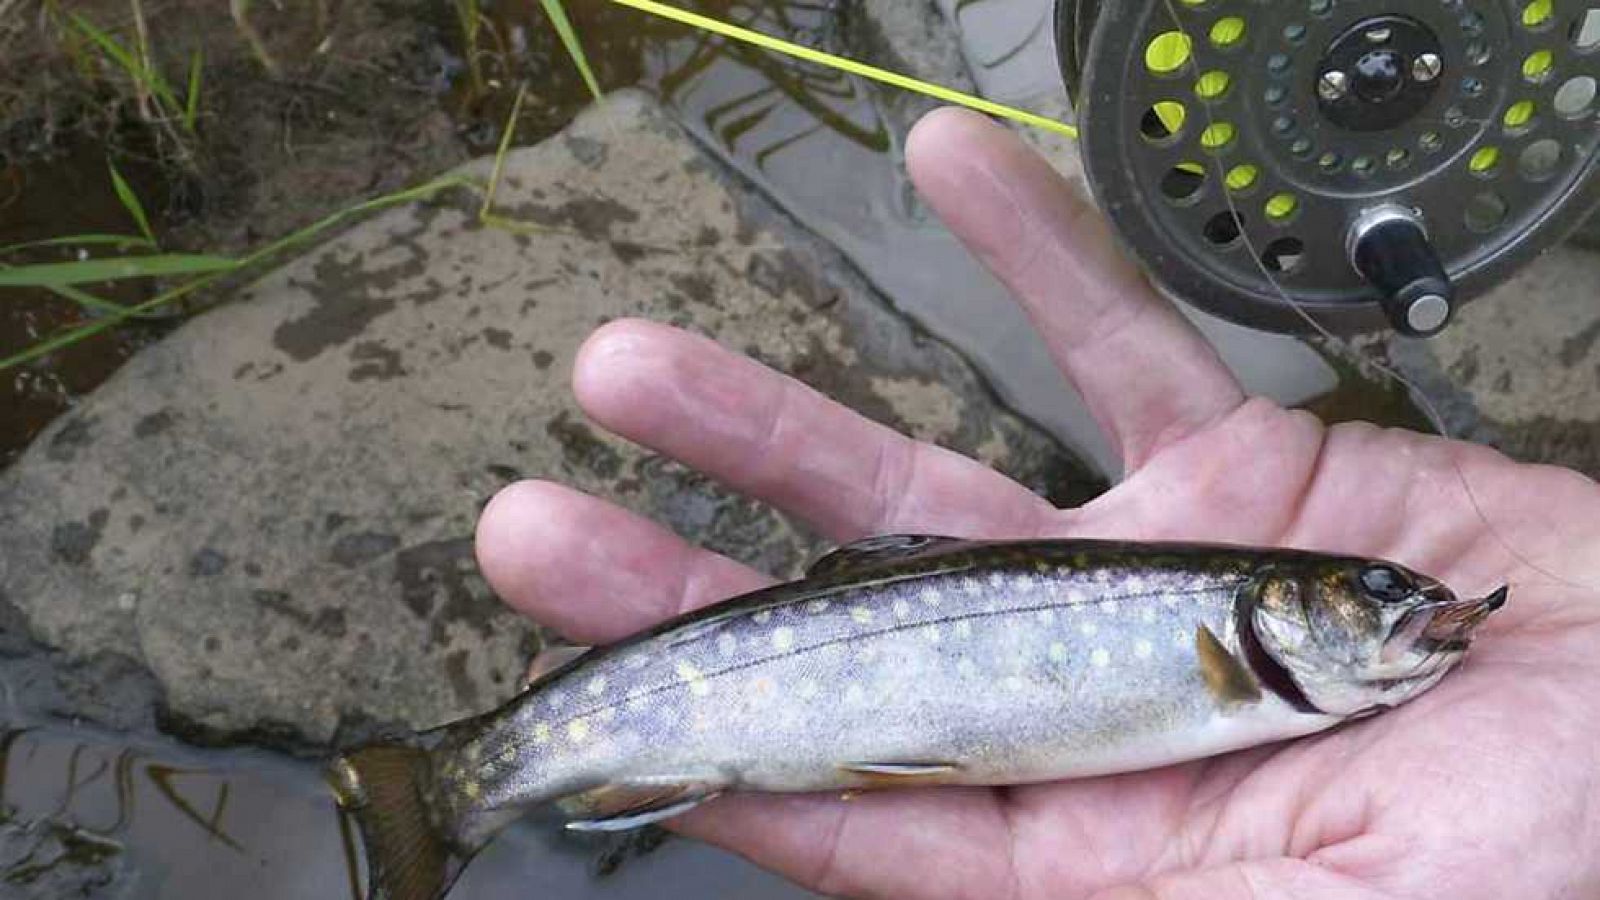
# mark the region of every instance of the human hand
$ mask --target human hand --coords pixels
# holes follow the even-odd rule
[[[1323,735],[1147,773],[996,790],[942,788],[840,796],[728,796],[676,820],[673,827],[730,849],[822,893],[864,897],[1161,900],[1449,898],[1455,900],[1596,896],[1600,877],[1600,595],[1579,585],[1600,585],[1600,486],[1569,470],[1515,464],[1487,448],[1357,423],[1326,428],[1312,416],[1247,397],[1201,336],[1121,257],[1096,213],[1018,139],[972,114],[944,110],[917,127],[907,153],[918,188],[960,238],[1011,288],[1125,460],[1126,480],[1084,508],[1062,511],[978,463],[875,425],[792,380],[681,331],[641,322],[613,322],[591,337],[577,360],[573,385],[587,414],[609,430],[673,457],[800,517],[837,542],[899,531],[999,538],[1042,536],[1204,541],[1295,547],[1392,559],[1440,578],[1466,596],[1511,582],[1511,604],[1490,620],[1464,667],[1410,705]],[[485,574],[508,603],[581,643],[610,643],[668,616],[768,584],[768,577],[690,544],[630,512],[550,483],[508,486],[485,510],[477,551]]]

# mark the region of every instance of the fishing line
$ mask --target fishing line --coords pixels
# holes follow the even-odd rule
[[[1080,133],[1076,126],[782,39],[653,0],[607,0],[612,3],[795,58],[825,66],[978,111],[1076,139]],[[1349,340],[1333,333],[1296,301],[1272,273],[1247,229],[1239,228],[1240,237],[1255,266],[1272,291],[1334,349],[1337,354],[1360,367],[1370,367],[1405,388],[1438,436],[1448,441],[1457,441],[1437,406],[1420,385],[1395,368],[1360,350]],[[1600,585],[1581,584],[1550,570],[1517,549],[1488,516],[1457,455],[1446,451],[1451,467],[1472,509],[1495,542],[1521,565],[1561,584],[1585,590],[1600,590]],[[1228,175],[1220,154],[1212,154],[1212,165],[1224,186],[1223,194],[1229,214],[1240,224],[1244,221],[1232,191],[1226,189]],[[1161,0],[1172,25],[1190,47],[1198,46],[1171,0]],[[1217,124],[1209,104],[1202,104],[1208,127]]]

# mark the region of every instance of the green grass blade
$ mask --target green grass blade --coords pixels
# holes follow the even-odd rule
[[[120,305],[68,285],[57,285],[47,288],[52,292],[91,311],[113,316],[122,317],[126,315],[126,309]]]
[[[193,133],[195,129],[199,110],[199,101],[201,93],[202,71],[203,60],[201,51],[197,49],[191,59],[183,118],[183,123],[186,130]]]
[[[428,199],[446,190],[458,188],[482,189],[476,181],[460,176],[444,176],[415,187],[377,198],[337,212],[236,261],[232,269],[243,269],[259,263],[285,250],[362,214],[405,203]],[[0,360],[0,371],[6,371],[87,339],[114,326],[122,320],[150,312],[212,284],[232,270],[220,270],[202,275],[150,299],[110,314],[105,318],[68,330]]]
[[[120,257],[18,266],[0,269],[0,287],[40,287],[47,288],[139,278],[206,274],[236,268],[239,260],[218,256],[178,254]]]
[[[123,206],[134,220],[140,231],[151,245],[155,245],[157,242],[145,211],[137,196],[112,161],[108,160],[108,166],[116,195]]]
[[[578,39],[577,35],[566,14],[560,0],[541,0],[543,7],[589,90],[598,102],[604,102],[603,92]]]
[[[74,13],[69,16],[76,27],[109,57],[131,75],[136,76],[141,70],[141,66],[130,51],[108,33],[103,31],[80,15]]]
[[[63,246],[115,246],[121,248],[132,248],[155,249],[155,245],[148,239],[143,236],[103,234],[81,234],[26,242],[0,247],[0,257],[29,249]]]

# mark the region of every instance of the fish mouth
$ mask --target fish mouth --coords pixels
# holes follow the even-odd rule
[[[1503,586],[1483,598],[1443,601],[1418,611],[1430,614],[1429,620],[1420,632],[1419,639],[1423,649],[1429,652],[1457,652],[1466,650],[1470,644],[1475,630],[1493,613],[1506,605],[1510,588]]]

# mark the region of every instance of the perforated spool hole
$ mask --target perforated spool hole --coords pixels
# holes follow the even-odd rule
[[[1497,228],[1505,221],[1508,211],[1507,203],[1497,194],[1490,190],[1474,195],[1467,203],[1463,211],[1464,223],[1469,230],[1479,233],[1491,232]]]
[[[1194,90],[1197,97],[1203,100],[1210,101],[1221,99],[1227,92],[1231,84],[1231,77],[1227,72],[1219,70],[1212,70],[1204,73],[1197,79]]]
[[[1229,191],[1237,194],[1247,192],[1256,185],[1259,179],[1259,170],[1257,166],[1250,164],[1240,164],[1231,168],[1225,175],[1225,184]]]
[[[1472,173],[1481,177],[1492,177],[1498,170],[1502,152],[1496,146],[1484,146],[1477,150],[1469,160],[1468,166]]]
[[[1298,200],[1292,193],[1280,192],[1269,198],[1262,207],[1267,219],[1275,224],[1283,224],[1291,220],[1299,208]]]
[[[1236,135],[1236,128],[1231,122],[1218,121],[1210,124],[1202,132],[1200,138],[1201,147],[1212,152],[1222,152],[1228,149],[1234,142]]]
[[[1192,52],[1191,42],[1187,35],[1178,31],[1169,31],[1159,34],[1150,41],[1145,50],[1145,61],[1147,69],[1154,74],[1163,75],[1176,72],[1189,62]]]
[[[1600,6],[1588,9],[1580,19],[1574,23],[1571,29],[1570,36],[1573,45],[1580,51],[1587,52],[1600,46]]]
[[[1534,102],[1530,100],[1522,100],[1515,103],[1507,109],[1503,116],[1503,124],[1508,132],[1518,132],[1524,130],[1532,122],[1536,109]]]
[[[1595,78],[1588,76],[1579,76],[1566,80],[1557,91],[1553,100],[1553,107],[1558,115],[1568,119],[1579,118],[1587,114],[1592,110],[1597,94],[1597,83]]]
[[[1219,248],[1231,247],[1239,240],[1243,230],[1243,218],[1231,210],[1224,210],[1213,215],[1206,223],[1203,229],[1203,234],[1208,241]]]
[[[1183,162],[1169,169],[1162,179],[1160,185],[1161,192],[1168,200],[1180,205],[1191,203],[1198,199],[1203,192],[1207,178],[1206,169],[1202,164],[1194,162]]]
[[[1518,159],[1518,173],[1524,178],[1530,181],[1542,181],[1551,177],[1558,168],[1562,158],[1562,146],[1557,140],[1546,138],[1531,143],[1523,149]]]
[[[1156,144],[1166,144],[1180,134],[1187,117],[1186,107],[1174,101],[1161,101],[1146,109],[1141,118],[1140,127],[1141,135],[1147,140]]]
[[[1214,23],[1209,32],[1210,42],[1219,49],[1228,49],[1239,45],[1244,39],[1247,33],[1247,22],[1240,16],[1227,16]]]
[[[1524,59],[1521,69],[1524,79],[1532,83],[1540,83],[1547,79],[1553,67],[1554,56],[1552,52],[1547,50],[1540,50],[1530,54]]]
[[[1266,268],[1275,274],[1292,274],[1303,267],[1305,259],[1305,244],[1295,237],[1283,237],[1272,241],[1263,249],[1261,261]]]

